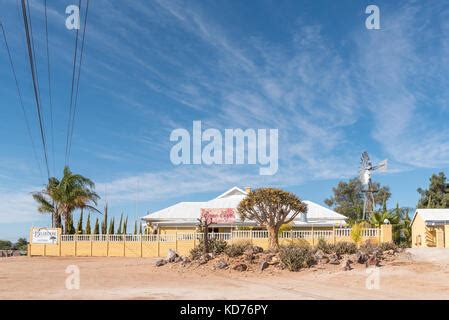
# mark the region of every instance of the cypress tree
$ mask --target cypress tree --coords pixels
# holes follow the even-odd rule
[[[124,235],[125,234],[126,236],[127,231],[127,227],[128,217],[127,215],[126,218],[125,218],[122,231]]]
[[[122,231],[123,216],[123,213],[121,213],[120,219],[117,230],[117,234],[122,234],[123,229]]]
[[[107,218],[108,210],[108,204],[106,203],[104,211],[104,215],[102,224],[101,229],[101,233],[105,235],[106,233],[107,235],[108,227],[108,216]]]
[[[142,235],[142,225],[140,222],[140,225],[139,234]]]
[[[85,233],[89,235],[92,233],[91,230],[90,216],[90,212],[89,211],[86,223],[86,226]]]
[[[94,234],[97,235],[100,233],[99,222],[98,218],[97,216],[95,223],[94,230]]]
[[[72,214],[68,214],[67,219],[67,227],[66,234],[75,234],[75,229],[74,227]]]
[[[83,209],[81,209],[81,211],[77,227],[76,232],[78,234],[83,234]]]
[[[134,230],[134,235],[137,235],[137,220],[135,221]]]
[[[107,233],[112,234],[116,233],[115,232],[114,227],[114,217],[112,217],[109,225],[109,232]]]

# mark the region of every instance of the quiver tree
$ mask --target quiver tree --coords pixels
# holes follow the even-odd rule
[[[307,205],[300,200],[297,196],[292,193],[280,189],[268,188],[261,188],[250,192],[239,204],[237,210],[242,221],[247,220],[254,220],[260,225],[266,227],[268,232],[270,250],[279,250],[278,233],[280,228],[283,224],[287,224],[293,221],[298,215],[307,213]]]
[[[203,232],[204,249],[204,253],[207,254],[209,251],[209,234],[208,230],[210,225],[213,224],[213,219],[211,215],[207,213],[202,212],[201,216],[198,220],[199,223],[198,226]]]

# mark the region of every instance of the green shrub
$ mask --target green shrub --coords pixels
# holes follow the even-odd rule
[[[392,242],[389,242],[385,243],[381,243],[379,247],[379,248],[381,251],[385,251],[389,250],[398,251],[398,246]]]
[[[220,254],[224,252],[227,246],[227,245],[226,241],[217,239],[209,239],[208,243],[209,247],[209,253],[215,254],[216,255]],[[191,248],[190,254],[192,258],[194,260],[199,258],[204,252],[204,241],[202,240],[198,243],[199,244],[192,249]]]
[[[306,268],[312,266],[315,262],[312,251],[311,247],[302,246],[290,245],[288,246],[281,247],[279,256],[282,263],[286,266],[288,270],[293,271],[298,271],[302,268]]]
[[[302,238],[294,238],[290,239],[285,239],[283,240],[287,240],[289,246],[290,245],[300,246],[307,247],[311,247],[310,243],[306,240]]]
[[[244,254],[244,252],[247,248],[252,246],[251,242],[247,241],[238,241],[227,246],[224,251],[229,257],[235,257],[240,256]]]
[[[357,251],[357,246],[355,243],[349,242],[337,242],[334,247],[334,250],[337,255],[350,254],[355,254]]]
[[[315,247],[315,251],[320,250],[327,254],[333,253],[335,250],[334,245],[328,243],[323,239],[321,237]]]
[[[360,251],[364,252],[368,254],[371,254],[379,248],[378,246],[369,240],[365,241],[360,247]]]

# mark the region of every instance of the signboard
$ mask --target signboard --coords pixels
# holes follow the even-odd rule
[[[212,219],[212,223],[215,224],[221,224],[234,223],[235,221],[235,213],[233,208],[202,208],[201,211],[201,218],[207,217],[208,219]]]
[[[58,240],[58,230],[56,229],[42,228],[36,228],[32,229],[32,236],[31,243],[38,244],[57,244]]]

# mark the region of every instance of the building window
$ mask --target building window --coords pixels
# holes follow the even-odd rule
[[[211,232],[215,233],[219,233],[219,228],[215,227],[216,228],[209,228],[208,231],[209,233],[213,233]]]

